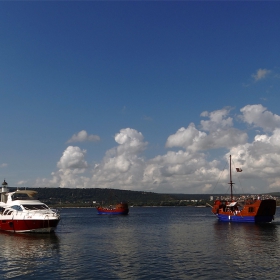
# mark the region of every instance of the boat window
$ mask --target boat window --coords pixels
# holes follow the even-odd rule
[[[249,207],[248,212],[254,212],[254,207]]]
[[[14,211],[9,210],[5,210],[3,214],[4,215],[9,215]]]
[[[16,210],[19,211],[23,211],[21,207],[18,205],[15,205],[11,206],[11,208]]]
[[[31,200],[36,199],[35,197],[31,197],[27,195],[29,194],[23,193],[15,193],[12,195],[12,199],[13,201],[16,200]]]
[[[33,204],[35,205],[21,205],[25,208],[23,209],[30,210],[37,210],[48,209],[48,207],[44,204],[37,205]]]

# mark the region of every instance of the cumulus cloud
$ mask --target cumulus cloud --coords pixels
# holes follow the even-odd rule
[[[252,78],[253,77],[255,81],[258,81],[266,78],[271,72],[271,70],[263,69],[261,69],[261,68],[257,70],[256,73],[252,74]]]
[[[67,170],[65,169],[73,170],[77,170],[80,172],[82,172],[88,165],[84,158],[85,158],[85,156],[86,150],[82,150],[78,147],[70,146],[64,151],[62,156],[57,164],[57,167],[60,169]]]
[[[143,151],[146,147],[147,143],[143,142],[144,137],[143,137],[142,133],[130,128],[126,128],[126,129],[119,130],[121,131],[115,135],[115,141],[121,145],[117,148],[117,152],[118,154],[129,153],[137,153]]]
[[[224,182],[221,192],[225,192],[228,187],[228,170],[222,172],[225,166],[225,162],[231,153],[234,166],[244,169],[240,175],[244,180],[249,178],[250,184],[244,184],[245,192],[262,193],[280,188],[280,123],[279,116],[274,114],[261,105],[247,105],[241,109],[242,119],[246,124],[260,128],[250,143],[246,132],[236,127],[235,120],[230,114],[233,109],[227,108],[210,112],[205,111],[201,114],[202,120],[197,126],[193,123],[179,129],[173,134],[167,137],[166,144],[166,152],[151,158],[146,159],[145,154],[148,144],[141,132],[131,128],[121,129],[114,137],[116,145],[105,153],[103,158],[100,162],[96,162],[92,168],[86,161],[86,151],[76,146],[69,146],[63,153],[57,164],[58,170],[52,173],[52,180],[42,179],[36,182],[42,186],[113,188],[161,192],[202,193],[213,193],[213,189],[217,184],[218,179]],[[244,191],[236,181],[235,187],[240,192]],[[214,191],[218,192],[217,186]]]
[[[0,166],[0,168],[4,168],[8,166],[8,164],[6,163],[2,163]]]
[[[232,126],[233,124],[233,119],[230,117],[228,117],[230,110],[229,108],[224,108],[226,109],[218,110],[214,111],[209,113],[209,112],[206,111],[201,114],[201,116],[205,117],[209,117],[209,120],[202,120],[201,123],[202,130],[209,131],[214,131],[218,129],[225,129]]]
[[[201,151],[211,149],[225,148],[229,148],[236,145],[244,143],[247,141],[247,134],[235,128],[232,128],[233,123],[233,119],[231,117],[227,117],[231,110],[227,109],[223,109],[212,112],[203,112],[201,115],[210,119],[208,120],[202,120],[200,124],[203,131],[198,130],[192,122],[187,128],[181,128],[174,134],[169,136],[166,143],[166,147],[170,148],[175,147],[181,147],[187,150],[196,151]]]
[[[280,129],[275,129],[271,136],[264,134],[256,135],[252,143],[246,143],[246,144],[234,147],[228,152],[227,156],[231,153],[236,166],[241,167],[244,172],[245,176],[252,179],[255,179],[255,184],[260,187],[264,190],[268,190],[276,187],[279,188],[280,186],[278,183],[280,178],[279,176],[280,172]],[[259,185],[261,182],[262,186]]]
[[[115,135],[115,141],[120,145],[107,151],[105,156],[103,160],[100,164],[95,166],[94,175],[92,179],[93,183],[99,185],[101,184],[106,187],[114,187],[116,184],[122,186],[121,188],[125,188],[134,189],[136,186],[139,187],[139,182],[141,185],[143,170],[145,165],[145,161],[141,154],[146,148],[148,143],[144,142],[144,138],[142,133],[130,128],[119,130],[121,131]]]
[[[194,153],[180,150],[178,151],[169,151],[164,155],[155,157],[155,158],[148,161],[144,173],[143,181],[142,185],[149,185],[153,191],[168,192],[186,192],[195,193],[199,192],[201,193],[207,191],[211,187],[213,187],[213,183],[217,181],[217,177],[220,171],[218,167],[219,162],[215,160],[211,161],[207,161],[206,155],[202,153]]]
[[[73,135],[67,142],[68,143],[80,142],[84,142],[88,141],[95,142],[100,141],[100,137],[97,135],[90,135],[84,130],[83,130],[79,132],[78,133]]]
[[[88,183],[90,180],[89,178],[83,175],[87,170],[89,165],[85,159],[86,151],[87,150],[83,150],[76,146],[68,146],[57,163],[58,171],[52,173],[52,180],[42,179],[38,179],[35,183],[39,186],[46,185],[50,187],[69,187],[80,188],[89,187]]]
[[[190,149],[195,150],[195,148],[196,144],[203,141],[207,136],[207,134],[196,129],[195,125],[192,123],[186,128],[182,127],[174,134],[169,136],[167,140],[166,145],[167,148],[178,147],[182,147],[186,149]]]
[[[280,116],[272,113],[273,112],[268,111],[265,107],[260,104],[256,104],[258,105],[248,105],[244,107],[240,110],[242,114],[240,117],[244,122],[249,124],[253,126],[254,127],[258,127],[263,129],[266,131],[272,131],[277,128],[280,128]]]

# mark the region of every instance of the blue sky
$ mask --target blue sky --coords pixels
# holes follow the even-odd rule
[[[222,191],[227,187],[227,173],[221,172],[228,157],[231,153],[235,164],[243,169],[237,180],[241,182],[238,191],[260,193],[280,190],[280,122],[279,97],[280,81],[279,38],[280,20],[279,16],[280,2],[164,1],[31,1],[27,2],[0,2],[0,100],[1,108],[0,133],[0,177],[7,180],[10,186],[43,187],[95,187],[179,193],[208,193]],[[221,175],[225,182],[223,186],[216,183]]]

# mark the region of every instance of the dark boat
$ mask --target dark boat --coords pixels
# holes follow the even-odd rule
[[[214,201],[214,205],[212,208],[212,213],[217,217],[219,221],[228,222],[234,222],[257,223],[269,223],[273,221],[276,210],[276,200],[271,197],[262,196],[254,196],[246,197],[244,196],[237,199],[233,198],[233,187],[231,167],[231,154],[230,157],[230,183],[231,194],[229,199],[218,199]],[[241,170],[237,168],[237,173]]]
[[[111,206],[111,205],[107,207],[99,206],[97,208],[98,214],[102,214],[117,215],[127,215],[129,212],[129,208],[127,203],[123,202],[116,204],[115,206]]]

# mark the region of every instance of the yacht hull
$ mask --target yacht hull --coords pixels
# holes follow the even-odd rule
[[[46,233],[53,232],[57,226],[59,222],[59,220],[58,219],[48,220],[26,220],[28,219],[22,220],[7,219],[5,220],[0,220],[0,229],[1,231],[5,231],[19,233],[26,233],[31,232],[42,233]]]

